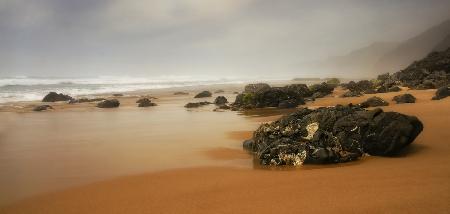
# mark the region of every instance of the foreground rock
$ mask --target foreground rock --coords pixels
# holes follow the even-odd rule
[[[255,153],[255,157],[264,165],[300,165],[304,163],[336,163],[356,160],[366,153],[371,155],[382,156],[391,156],[396,154],[411,143],[423,129],[422,123],[415,116],[409,116],[394,112],[384,112],[380,109],[371,110],[369,111],[356,106],[339,106],[334,107],[314,109],[303,108],[272,123],[260,126],[254,133],[252,139],[244,142],[242,147]]]
[[[383,106],[388,106],[389,104],[388,102],[379,97],[376,97],[376,96],[368,99],[360,104],[358,105],[362,108],[374,107]]]
[[[145,107],[156,106],[156,104],[151,102],[153,101],[149,100],[151,99],[146,98],[142,98],[136,101],[137,104],[138,102],[138,107]]]
[[[98,103],[97,106],[99,108],[114,108],[119,107],[120,103],[117,99],[111,99],[109,100],[105,100]]]
[[[74,99],[71,96],[62,94],[62,93],[59,94],[55,92],[51,92],[45,96],[42,101],[43,102],[51,102],[64,101],[68,101]]]
[[[212,104],[209,102],[205,101],[203,102],[189,103],[184,106],[186,108],[196,108],[207,105]]]
[[[439,100],[447,97],[450,96],[450,85],[448,86],[444,86],[440,88],[436,91],[435,96],[431,99],[435,100]]]
[[[204,91],[202,92],[201,92],[194,97],[195,98],[200,98],[211,97],[212,95],[212,93],[208,91]]]
[[[219,105],[226,105],[224,104],[228,103],[228,101],[226,97],[222,96],[218,96],[218,98],[217,96],[214,102],[214,104]]]
[[[49,109],[53,109],[53,107],[49,105],[39,105],[41,106],[37,106],[33,108],[33,111],[44,111]]]
[[[238,95],[233,105],[233,109],[243,109],[262,108],[267,107],[290,108],[294,108],[299,105],[304,104],[304,97],[309,97],[313,94],[309,88],[304,84],[294,84],[288,85],[284,87],[271,87],[270,85],[263,83],[259,83],[257,84],[250,84],[246,86],[244,92]],[[322,88],[319,87],[315,90],[320,91]]]
[[[405,94],[401,95],[398,95],[394,97],[393,96],[393,101],[396,101],[397,104],[406,103],[415,103],[416,99],[413,95],[409,94]]]

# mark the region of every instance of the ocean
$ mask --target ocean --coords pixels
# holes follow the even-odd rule
[[[257,81],[256,79],[234,78],[220,78],[180,76],[164,76],[155,78],[139,77],[132,77],[104,76],[85,78],[52,78],[30,77],[22,76],[24,77],[16,77],[0,78],[0,103],[23,101],[33,101],[40,100],[50,91],[67,94],[71,96],[86,96],[105,93],[118,93],[135,91],[140,90],[170,88],[188,86],[210,85],[219,84],[236,84]]]

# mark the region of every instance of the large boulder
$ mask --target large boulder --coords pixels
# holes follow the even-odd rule
[[[407,94],[398,95],[393,97],[393,101],[396,101],[397,104],[406,103],[415,103],[416,99],[413,95],[407,93]]]
[[[203,91],[201,92],[194,96],[196,97],[193,98],[200,98],[211,97],[212,95],[212,93],[208,91]]]
[[[256,93],[265,91],[270,90],[271,86],[265,83],[258,83],[254,84],[250,84],[246,85],[244,89],[244,93]]]
[[[156,104],[152,102],[149,98],[142,98],[136,101],[137,104],[138,102],[138,107],[145,107],[156,106]]]
[[[246,149],[255,153],[255,157],[264,165],[300,165],[304,163],[335,163],[353,161],[365,154],[384,156],[391,156],[396,154],[411,143],[423,129],[422,123],[415,116],[409,116],[394,112],[384,112],[380,109],[368,110],[355,106],[339,106],[333,107],[324,107],[313,110],[307,108],[303,108],[274,122],[262,125],[255,131],[251,140],[244,141],[243,146]]]
[[[115,108],[119,107],[120,103],[117,99],[111,99],[109,100],[104,100],[98,103],[97,106],[99,108]]]
[[[383,106],[388,106],[389,104],[388,102],[379,97],[378,97],[375,96],[368,99],[360,104],[358,105],[362,108],[374,107]]]
[[[226,105],[224,104],[228,103],[228,101],[226,97],[222,96],[218,96],[218,98],[217,96],[214,102],[214,104],[219,105]]]
[[[335,85],[325,83],[325,82],[318,84],[314,84],[309,87],[310,90],[312,95],[316,94],[316,96],[315,98],[320,98],[332,93],[334,91]],[[317,95],[321,94],[319,95],[321,96],[317,96]]]
[[[440,88],[436,91],[435,96],[431,99],[435,100],[439,100],[447,97],[450,96],[450,85],[448,86],[444,86]]]
[[[55,92],[50,92],[43,98],[42,102],[51,102],[64,101],[68,101],[74,99],[71,96],[60,93],[59,94]]]

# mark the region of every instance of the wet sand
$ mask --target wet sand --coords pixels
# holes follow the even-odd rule
[[[142,167],[132,172],[125,170],[99,177],[98,182],[60,190],[38,195],[7,204],[0,209],[0,213],[271,213],[352,212],[375,213],[450,213],[450,133],[448,129],[450,122],[450,98],[431,102],[434,90],[425,91],[407,91],[418,98],[416,104],[395,104],[390,101],[392,97],[406,91],[375,95],[386,99],[392,105],[382,108],[388,111],[394,111],[417,116],[424,124],[424,130],[410,147],[397,157],[366,157],[361,160],[350,163],[320,166],[304,166],[296,168],[262,168],[254,165],[249,154],[247,159],[241,148],[241,141],[251,136],[250,130],[254,130],[260,122],[272,120],[280,116],[271,110],[264,112],[250,112],[243,115],[230,112],[212,112],[207,108],[200,110],[179,112],[176,116],[184,115],[184,122],[178,122],[181,127],[174,127],[178,138],[192,137],[183,140],[194,143],[185,144],[184,151],[176,155],[179,159],[178,164],[171,165],[174,169],[152,172],[152,165],[146,168],[142,165],[153,163],[157,165],[174,158],[172,154],[164,159],[151,159],[161,153],[168,154],[160,150],[163,146],[137,146],[130,156],[125,156],[119,159],[114,154],[111,160],[115,160],[115,164],[123,163],[124,169],[134,164]],[[124,111],[120,109],[109,111],[96,121],[110,121],[110,117],[135,121],[109,130],[117,131],[122,127],[141,127],[138,121],[142,121],[142,112],[131,118],[129,114],[139,111],[130,107]],[[327,97],[306,105],[310,107],[326,106],[338,104],[359,103],[372,95],[356,98]],[[118,132],[112,136],[125,136],[123,140],[114,138],[115,142],[135,140],[146,131],[138,128],[138,132]],[[94,151],[91,159],[79,160],[93,164],[108,156],[95,157],[101,150],[109,147],[96,148],[95,144],[91,142]],[[172,98],[167,98],[166,108],[179,108]],[[152,128],[158,127],[161,116],[151,115],[148,119],[157,122]],[[126,154],[130,152],[128,144],[120,144],[119,150]],[[127,162],[135,153],[140,154],[143,159]],[[122,174],[136,174],[111,179],[104,178]],[[203,131],[191,132],[199,128],[195,125],[203,122]],[[68,113],[80,114],[70,111],[43,113],[45,114]],[[2,135],[2,152],[5,147],[5,135]],[[167,135],[157,139],[168,143]],[[42,167],[40,173],[45,174],[49,169]],[[80,136],[72,136],[74,143],[78,141]],[[185,126],[186,133],[177,133]],[[118,112],[126,113],[123,117],[117,116]],[[74,128],[82,125],[69,123]],[[338,96],[342,91],[337,90],[334,96]],[[84,172],[72,173],[82,175]],[[201,157],[197,162],[192,160]],[[17,138],[19,134],[10,137]]]

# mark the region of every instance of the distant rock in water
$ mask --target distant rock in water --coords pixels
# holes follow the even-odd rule
[[[224,93],[225,91],[221,89],[217,90],[213,93]]]
[[[423,59],[415,62],[410,65],[405,69],[401,71],[397,72],[393,74],[393,78],[398,81],[403,85],[409,87],[413,89],[432,89],[442,87],[448,85],[450,82],[450,47],[446,50],[441,52],[433,52],[431,53]]]
[[[111,99],[109,100],[105,100],[98,103],[97,106],[99,108],[114,108],[119,107],[120,103],[117,99]]]
[[[293,84],[282,87],[272,87],[265,83],[259,83],[257,84],[250,84],[246,86],[244,92],[238,95],[235,101],[232,105],[233,109],[242,109],[263,108],[267,107],[290,108],[294,108],[300,105],[305,103],[303,98],[312,96],[311,90],[304,84]]]
[[[223,105],[227,103],[228,103],[228,101],[226,97],[222,96],[218,96],[218,98],[217,96],[214,102],[214,104],[219,105]]]
[[[138,107],[145,107],[156,106],[156,104],[151,102],[151,100],[147,98],[142,98],[136,101],[137,104],[138,102]]]
[[[184,106],[186,108],[196,108],[207,105],[212,104],[209,102],[205,101],[203,102],[189,103]]]
[[[62,93],[59,94],[55,92],[51,92],[45,96],[42,101],[43,102],[51,102],[64,101],[68,101],[74,99],[71,96],[62,94]]]
[[[435,96],[431,99],[435,100],[439,100],[447,97],[450,96],[450,85],[448,86],[444,86],[440,88],[436,91]]]
[[[194,97],[195,98],[200,98],[211,97],[212,95],[212,93],[208,91],[204,91],[202,92],[201,92]]]
[[[120,97],[124,96],[124,95],[120,93],[113,94],[114,97]]]
[[[174,95],[189,95],[189,93],[187,92],[175,92]]]
[[[394,155],[413,142],[423,129],[423,125],[418,118],[394,112],[384,112],[380,109],[368,110],[355,106],[320,107],[314,110],[303,108],[272,123],[262,125],[255,131],[251,140],[244,141],[243,147],[248,150],[254,152],[255,156],[262,165],[297,165],[313,163],[338,163],[356,160],[366,153],[377,156],[390,156]]]
[[[396,101],[397,104],[406,103],[415,103],[416,99],[413,95],[409,94],[405,94],[401,95],[398,95],[394,97],[393,96],[393,101]]]
[[[39,105],[41,106],[37,106],[33,108],[33,111],[44,111],[49,109],[53,109],[53,107],[49,105]]]
[[[389,104],[388,102],[379,97],[378,97],[375,96],[368,99],[360,104],[358,105],[362,108],[374,107],[383,106],[388,106]]]

